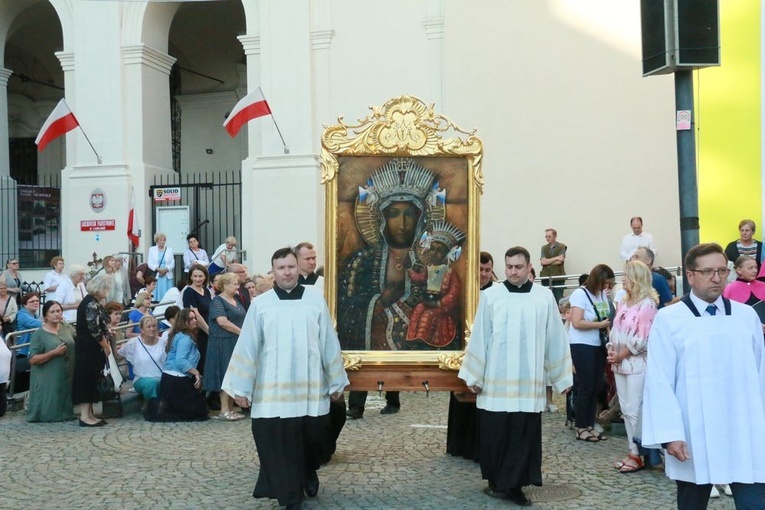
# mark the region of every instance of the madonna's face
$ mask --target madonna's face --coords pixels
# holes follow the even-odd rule
[[[383,210],[383,215],[385,222],[384,235],[389,245],[395,248],[404,248],[411,247],[416,233],[417,226],[421,213],[419,209],[411,202],[398,201],[400,202],[393,202]]]

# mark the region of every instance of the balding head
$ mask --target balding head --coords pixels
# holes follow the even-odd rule
[[[237,276],[239,284],[243,284],[248,277],[247,268],[243,265],[239,263],[234,263],[229,265],[228,271],[235,274]]]

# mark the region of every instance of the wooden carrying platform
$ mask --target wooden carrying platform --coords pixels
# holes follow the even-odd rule
[[[348,370],[348,375],[351,385],[346,389],[357,391],[453,391],[459,393],[470,393],[464,382],[458,378],[456,370],[444,370],[432,365],[418,365],[386,363],[382,364],[364,364],[360,370]]]

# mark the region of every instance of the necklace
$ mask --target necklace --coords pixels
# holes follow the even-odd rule
[[[395,264],[395,269],[398,271],[402,271],[403,267],[403,261],[408,254],[408,250],[403,252],[399,255],[396,255],[392,249],[390,253],[393,258],[394,258]]]

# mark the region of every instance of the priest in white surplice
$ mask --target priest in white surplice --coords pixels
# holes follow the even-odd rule
[[[710,243],[694,246],[685,258],[686,273],[692,292],[680,302],[660,310],[655,318],[648,342],[648,355],[643,407],[642,444],[646,447],[665,447],[667,451],[665,462],[667,476],[677,482],[678,509],[702,509],[707,507],[712,484],[730,484],[737,509],[765,509],[765,348],[760,320],[751,307],[721,297],[728,273],[726,258],[720,245]]]
[[[349,382],[343,366],[340,347],[326,303],[320,293],[308,291],[297,283],[299,273],[295,254],[291,249],[285,248],[273,253],[272,264],[275,284],[273,289],[256,297],[251,303],[221,389],[233,396],[239,406],[251,408],[252,430],[260,462],[260,470],[253,497],[277,498],[280,505],[298,508],[304,499],[303,492],[311,498],[317,495],[319,483],[316,471],[320,465],[328,461],[333,449],[333,442],[329,422],[330,397],[338,399]]]
[[[505,253],[505,273],[508,280],[482,291],[471,335],[459,374],[470,390],[476,393],[479,412],[479,460],[483,478],[489,480],[485,493],[494,497],[509,499],[522,506],[531,505],[521,489],[527,485],[542,486],[541,465],[542,458],[541,415],[546,405],[544,371],[548,371],[550,383],[558,392],[565,392],[572,384],[572,370],[568,342],[555,298],[550,290],[532,283],[528,278],[531,268],[529,251],[522,247],[513,247]]]

